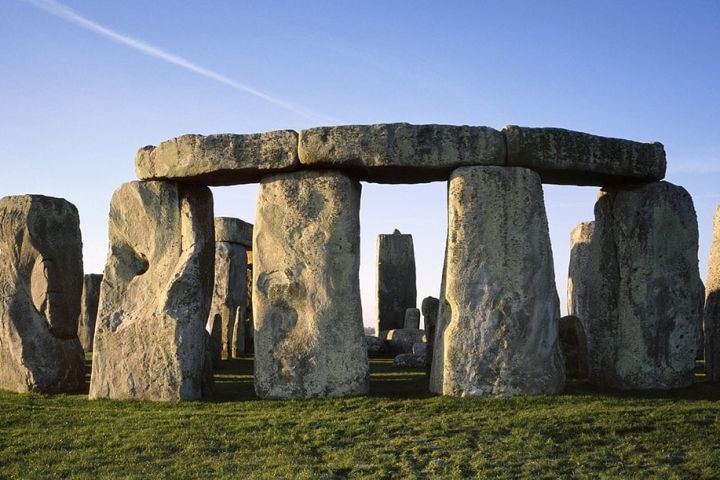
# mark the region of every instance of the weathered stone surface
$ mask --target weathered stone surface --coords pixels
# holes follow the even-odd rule
[[[591,280],[592,269],[591,246],[594,222],[584,222],[577,225],[573,230],[570,238],[571,250],[568,274],[567,295],[567,304],[568,314],[580,318],[581,322],[589,317],[590,313],[589,301],[592,287]]]
[[[588,374],[587,359],[587,342],[583,325],[578,317],[571,315],[560,317],[559,326],[559,338],[561,349],[565,358],[565,362],[566,372],[569,377],[583,378],[587,378]]]
[[[404,328],[405,311],[409,308],[415,308],[417,298],[415,261],[412,234],[402,234],[396,229],[392,235],[380,234],[377,238],[377,289],[376,296],[378,317],[377,332]]]
[[[387,341],[389,349],[392,353],[412,353],[414,344],[423,341],[425,338],[425,334],[424,330],[418,329],[393,329],[395,330],[381,331],[379,337]]]
[[[24,195],[0,198],[0,388],[20,392],[36,391],[50,393],[79,391],[84,385],[84,366],[83,351],[77,336],[83,273],[82,268],[82,245],[78,213],[75,206],[63,199],[34,195]]]
[[[430,381],[430,391],[454,396],[501,396],[556,393],[564,387],[564,362],[559,348],[558,335],[559,303],[554,281],[553,262],[540,178],[536,173],[524,168],[482,167],[464,167],[453,172],[448,190],[449,230],[442,291]]]
[[[353,170],[360,180],[384,183],[413,183],[447,179],[453,169],[465,165],[504,165],[506,154],[504,138],[500,132],[488,127],[437,125],[414,125],[403,123],[393,124],[357,125],[313,128],[301,131],[299,137],[299,156],[301,164],[314,168],[327,167]]]
[[[704,349],[705,367],[707,379],[711,381],[720,381],[720,205],[716,210],[713,229],[713,237],[708,266],[708,273],[706,285],[706,296],[704,312]]]
[[[225,242],[238,244],[243,246],[248,250],[252,250],[253,225],[238,218],[230,217],[216,217],[214,222],[215,228],[215,242]],[[244,262],[247,264],[247,257]]]
[[[580,185],[603,185],[655,181],[664,178],[666,167],[666,159],[663,145],[659,143],[643,143],[594,135],[557,128],[532,128],[513,126],[507,126],[502,130],[507,142],[507,165],[531,168],[539,173],[544,183]]]
[[[425,355],[417,355],[413,353],[403,353],[396,356],[393,361],[393,365],[398,368],[421,368],[425,366]]]
[[[382,354],[388,352],[388,346],[386,340],[380,338],[376,336],[369,335],[365,335],[365,339],[367,347],[368,354]]]
[[[600,195],[595,206],[595,221],[591,246],[591,285],[587,319],[581,318],[587,338],[590,381],[598,385],[624,389],[667,389],[691,385],[698,346],[704,293],[698,270],[698,229],[692,199],[685,189],[666,182],[657,182],[640,186],[609,188]]]
[[[405,310],[404,325],[403,329],[420,329],[420,319],[421,313],[419,309],[415,308],[409,308]]]
[[[162,142],[159,146],[147,146],[140,149],[135,158],[136,175],[143,180],[168,180],[192,182],[218,186],[258,182],[264,175],[296,169],[298,165],[297,147],[298,143],[298,134],[290,130],[240,135],[235,134],[199,135],[185,135]]]
[[[87,352],[92,351],[96,319],[97,315],[100,287],[102,280],[102,274],[88,274],[84,275],[81,299],[81,307],[78,324],[78,336],[84,351]]]
[[[255,390],[260,398],[295,398],[332,397],[366,394],[369,389],[369,371],[361,309],[359,283],[359,229],[360,183],[334,171],[314,171],[277,175],[264,178],[260,185],[254,234],[253,292],[255,331]]]
[[[214,267],[213,210],[212,194],[208,188],[153,181],[125,183],[114,192],[110,205],[109,236],[110,246],[102,284],[94,347],[90,398],[139,399],[172,401],[198,399],[202,396],[203,379],[207,378],[205,326],[209,313]]]
[[[425,356],[427,352],[427,346],[428,344],[424,342],[418,342],[413,345],[413,348],[412,353],[416,355]]]
[[[236,354],[244,353],[244,329],[235,330],[235,324],[242,320],[237,316],[245,310],[247,297],[246,286],[247,264],[246,248],[240,244],[217,240],[216,233],[215,250],[215,271],[212,301],[206,328],[208,332],[213,332],[214,322],[220,321],[219,338],[211,336],[211,341],[215,342],[220,341],[220,346],[214,345],[213,351],[219,351],[221,359],[227,359],[232,357],[233,342],[236,346]],[[242,345],[242,349],[238,350],[238,345]],[[214,225],[218,225],[217,218]],[[238,338],[232,339],[235,334]]]
[[[439,299],[430,296],[423,299],[421,306],[421,308],[424,320],[424,328],[426,333],[427,343],[426,366],[426,374],[429,378],[433,355],[433,354],[439,304]]]

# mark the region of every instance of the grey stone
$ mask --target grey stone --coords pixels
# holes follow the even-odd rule
[[[568,377],[587,378],[588,374],[587,353],[587,342],[583,325],[578,317],[571,315],[560,317],[559,326],[559,338],[561,349],[564,355],[566,371]]]
[[[359,230],[360,184],[341,173],[327,170],[276,175],[264,178],[260,184],[254,233],[253,302],[255,329],[255,390],[260,398],[305,398],[334,397],[366,394],[369,389],[369,367],[362,320],[359,283]]]
[[[392,353],[412,353],[415,343],[422,342],[425,338],[425,334],[424,330],[418,329],[393,329],[395,330],[381,331],[379,337],[387,341],[389,349]]]
[[[425,357],[425,356],[427,352],[427,346],[428,344],[424,342],[418,342],[413,345],[412,354],[419,355]]]
[[[425,355],[418,355],[411,353],[404,353],[396,356],[393,361],[393,365],[398,368],[421,368],[425,366]]]
[[[78,323],[78,336],[84,351],[87,352],[92,351],[96,319],[97,315],[100,287],[102,280],[102,274],[85,274],[83,280],[83,286],[81,300],[81,308]]]
[[[353,170],[359,179],[373,182],[390,183],[413,183],[447,179],[453,169],[463,165],[504,165],[506,154],[504,138],[500,132],[488,127],[437,125],[413,125],[405,123],[358,125],[313,128],[301,131],[299,137],[299,156],[301,164],[314,168],[325,167]]]
[[[143,180],[172,180],[219,186],[248,183],[256,183],[264,176],[268,174],[296,169],[298,165],[297,147],[299,134],[290,130],[240,135],[235,134],[199,135],[185,135],[162,142],[159,146],[146,146],[139,150],[135,159],[136,175]]]
[[[426,368],[426,373],[429,378],[433,355],[435,337],[439,304],[439,300],[434,297],[430,296],[423,299],[421,306],[422,313],[424,318],[424,328],[426,333],[427,341]]]
[[[246,276],[248,272],[246,250],[241,244],[215,240],[215,271],[212,301],[206,328],[208,332],[213,332],[214,322],[220,321],[219,338],[211,336],[213,342],[220,342],[220,346],[214,345],[213,350],[219,352],[221,359],[228,359],[232,357],[233,342],[236,347],[236,355],[244,352],[244,329],[235,329],[235,323],[241,321],[237,314],[244,312],[246,305],[247,294],[245,290],[247,286]],[[238,350],[238,345],[242,345],[242,349]],[[214,225],[218,225],[217,218]],[[239,335],[235,340],[234,335]]]
[[[419,309],[415,308],[409,308],[405,310],[404,325],[403,329],[420,329],[420,319],[421,313]]]
[[[568,273],[567,296],[567,304],[568,314],[579,317],[581,322],[590,317],[590,308],[589,304],[592,287],[591,278],[592,269],[591,246],[594,222],[584,222],[577,225],[573,230],[570,237],[571,251]]]
[[[79,391],[84,385],[84,367],[83,351],[77,335],[83,275],[82,264],[82,245],[78,213],[75,206],[63,199],[34,195],[24,195],[0,198],[0,388],[17,392],[35,391],[49,393]]]
[[[455,396],[503,396],[557,393],[562,390],[565,381],[564,362],[559,348],[558,335],[559,303],[555,287],[552,255],[540,178],[536,173],[524,168],[490,167],[464,167],[453,172],[448,189],[449,230],[441,298],[430,381],[430,391]]]
[[[691,197],[684,189],[666,182],[657,182],[639,186],[610,188],[600,194],[595,207],[595,221],[591,245],[591,287],[587,318],[583,319],[588,345],[589,378],[593,384],[623,389],[667,389],[691,385],[699,339],[704,293],[698,270],[698,236],[697,221]]]
[[[253,225],[238,218],[230,217],[216,217],[214,222],[215,228],[215,241],[233,243],[241,245],[248,250],[252,250]],[[247,264],[247,258],[243,261]]]
[[[709,381],[720,382],[720,205],[716,210],[713,229],[713,237],[710,255],[708,263],[708,273],[706,285],[706,296],[704,312],[704,353],[706,376]]]
[[[664,147],[659,143],[643,143],[594,135],[557,128],[532,128],[513,126],[507,126],[502,130],[507,142],[507,165],[531,168],[539,173],[544,183],[580,185],[605,185],[643,182],[660,180],[665,176],[666,162]]]
[[[368,354],[374,354],[374,355],[386,353],[388,349],[387,341],[376,336],[369,335],[365,335],[365,339],[367,347]]]
[[[377,332],[404,328],[405,312],[407,308],[415,308],[417,299],[415,262],[412,235],[408,234],[402,234],[396,229],[392,235],[380,234],[377,238],[377,289],[376,296],[378,317]]]
[[[109,251],[102,284],[94,347],[90,398],[135,399],[171,401],[200,399],[207,376],[207,335],[204,328],[209,314],[214,267],[213,210],[212,194],[208,188],[182,185],[176,183],[152,181],[125,183],[115,191],[110,204],[109,225]]]

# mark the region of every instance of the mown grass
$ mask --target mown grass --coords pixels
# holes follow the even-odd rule
[[[147,402],[89,401],[82,395],[0,394],[0,478],[543,478],[720,478],[720,386],[702,382],[689,389],[661,394],[603,391],[581,383],[571,383],[563,395],[512,399],[462,399],[431,396],[426,392],[424,375],[420,370],[402,371],[394,369],[390,359],[372,359],[372,393],[369,397],[318,401],[262,401],[255,398],[252,386],[252,361],[248,359],[227,362],[216,374],[217,395],[215,401],[166,404]]]

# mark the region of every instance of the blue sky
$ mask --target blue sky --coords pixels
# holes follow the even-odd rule
[[[397,122],[484,125],[500,128],[506,124],[561,127],[635,140],[664,142],[668,156],[668,181],[684,186],[693,196],[699,220],[701,276],[705,278],[714,209],[720,201],[720,1],[577,2],[573,1],[378,2],[282,2],[94,1],[4,0],[0,17],[0,195],[39,193],[70,199],[80,211],[86,273],[102,271],[107,249],[107,211],[113,190],[134,177],[133,157],[139,147],[186,133],[244,133],[332,124]],[[397,228],[415,237],[419,298],[438,295],[446,224],[445,184],[434,183],[414,186],[364,185],[361,216],[362,233],[361,284],[366,325],[373,325],[375,236]],[[579,221],[591,219],[597,189],[547,186],[545,190],[560,298],[564,303],[570,231]],[[214,189],[216,214],[254,220],[256,186]],[[79,16],[108,30],[89,29]]]

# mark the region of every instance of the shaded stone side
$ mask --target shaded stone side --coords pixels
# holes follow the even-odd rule
[[[706,375],[709,381],[720,381],[720,205],[716,210],[713,228],[713,237],[710,255],[708,263],[708,273],[706,285],[706,295],[704,313],[704,352]]]
[[[301,164],[314,168],[323,167],[352,170],[364,180],[383,183],[413,183],[447,179],[454,168],[465,165],[503,165],[506,157],[505,140],[500,132],[488,127],[455,126],[447,125],[414,125],[406,123],[320,127],[301,131],[299,137],[299,157]]]
[[[531,168],[539,173],[543,183],[551,183],[577,185],[596,185],[601,186],[611,184],[634,183],[660,180],[665,177],[666,161],[664,147],[659,143],[643,143],[627,140],[600,136],[557,128],[532,128],[513,126],[506,126],[502,131],[507,142],[507,165]]]
[[[559,303],[555,287],[552,255],[540,177],[535,173],[525,168],[481,167],[464,167],[453,172],[448,189],[449,224],[443,282],[430,378],[430,390],[444,395],[465,396],[505,396],[556,393],[563,389],[565,379],[564,362],[559,348],[558,335]]]
[[[592,271],[591,246],[594,222],[584,222],[579,224],[572,230],[570,238],[571,250],[568,273],[567,296],[567,303],[568,315],[577,316],[581,321],[589,316],[589,300],[592,288],[591,279]]]
[[[409,308],[415,308],[417,299],[415,258],[412,234],[401,234],[397,229],[392,235],[382,234],[378,235],[376,244],[377,254],[377,288],[376,297],[378,317],[376,331],[378,332],[404,328],[405,311]]]
[[[81,309],[78,324],[78,336],[84,351],[87,352],[92,351],[93,347],[94,332],[97,314],[100,289],[102,278],[102,274],[86,274],[83,279],[83,287],[81,299]]]
[[[219,186],[249,183],[256,183],[265,175],[282,171],[294,170],[298,165],[297,147],[299,134],[290,130],[283,130],[261,133],[247,134],[185,135],[165,141],[157,146],[147,146],[140,149],[135,157],[135,168],[138,178],[145,180],[171,180]]]
[[[260,398],[305,398],[332,397],[367,394],[369,387],[369,371],[361,308],[359,284],[359,229],[360,183],[332,170],[277,175],[264,178],[260,185],[253,244],[253,313],[255,325],[255,390]]]
[[[657,182],[635,187],[609,188],[600,195],[595,206],[595,220],[591,246],[591,283],[587,317],[583,319],[588,343],[588,363],[590,380],[595,384],[623,389],[665,389],[683,387],[692,384],[696,353],[698,348],[704,293],[698,270],[698,236],[697,221],[692,199],[685,189],[666,182]]]
[[[138,399],[171,401],[200,399],[208,375],[206,358],[207,336],[205,326],[209,313],[214,267],[213,204],[211,192],[207,187],[184,186],[176,183],[151,181],[125,183],[115,191],[110,204],[109,227],[109,251],[102,284],[96,330],[89,398]]]
[[[421,310],[423,315],[424,329],[426,333],[427,344],[426,348],[427,352],[425,357],[426,363],[425,367],[427,376],[429,377],[431,368],[435,339],[439,301],[437,298],[429,296],[423,299],[421,306]]]
[[[77,208],[64,199],[33,195],[24,195],[0,198],[0,388],[17,392],[37,391],[47,393],[80,391],[84,385],[84,364],[83,351],[77,335],[83,276],[81,235]]]

